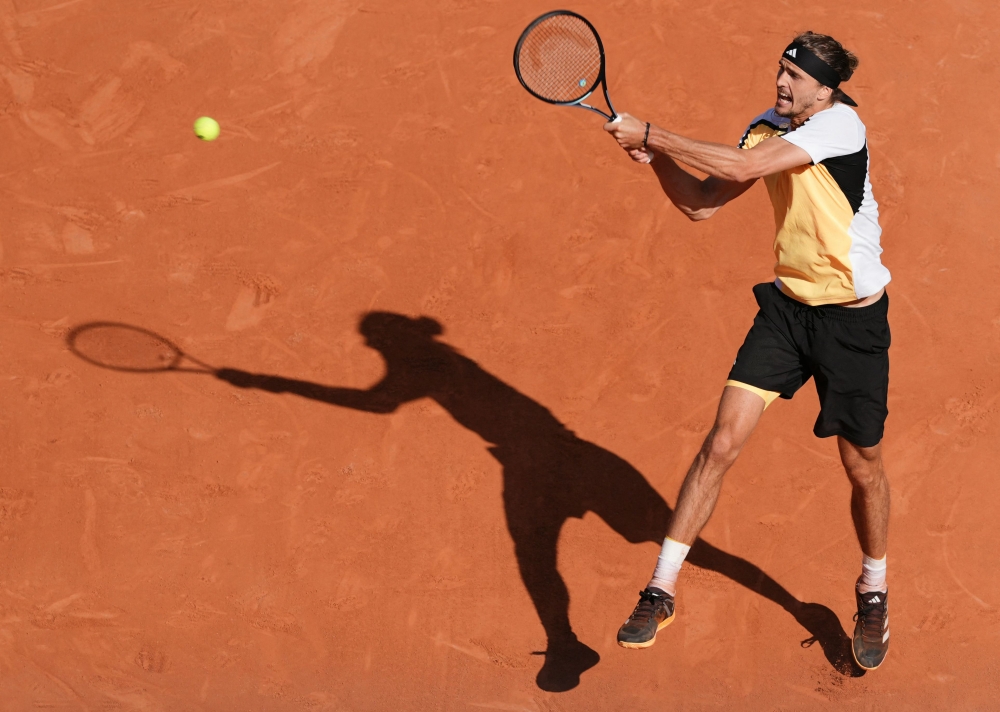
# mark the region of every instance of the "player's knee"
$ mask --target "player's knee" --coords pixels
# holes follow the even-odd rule
[[[709,434],[704,446],[704,453],[707,458],[715,462],[728,464],[733,462],[739,454],[741,446],[732,429],[724,426],[718,426]]]
[[[880,461],[872,461],[861,458],[845,461],[844,464],[847,475],[853,486],[864,489],[881,486],[885,483],[885,474]]]

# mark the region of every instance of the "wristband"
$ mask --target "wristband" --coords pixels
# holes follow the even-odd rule
[[[642,143],[642,147],[645,149],[647,146],[647,142],[649,134],[650,128],[650,124],[648,121],[646,124],[646,128],[644,138]]]

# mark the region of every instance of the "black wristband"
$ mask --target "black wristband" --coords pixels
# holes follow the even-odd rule
[[[650,128],[650,124],[648,121],[646,124],[646,128],[644,138],[642,143],[642,147],[645,149],[647,146],[647,142],[649,134]]]

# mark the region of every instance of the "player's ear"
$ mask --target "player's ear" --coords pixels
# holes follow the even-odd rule
[[[817,93],[817,100],[821,102],[825,102],[830,100],[833,95],[834,91],[833,89],[825,85],[821,85],[819,90]]]

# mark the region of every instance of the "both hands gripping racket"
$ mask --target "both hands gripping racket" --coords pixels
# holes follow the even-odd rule
[[[620,120],[611,103],[606,84],[604,47],[596,30],[587,19],[572,11],[558,10],[544,14],[531,22],[521,35],[514,50],[514,68],[520,82],[529,93],[547,103],[584,108],[599,114],[611,122]],[[610,114],[583,102],[597,89],[601,85]]]

